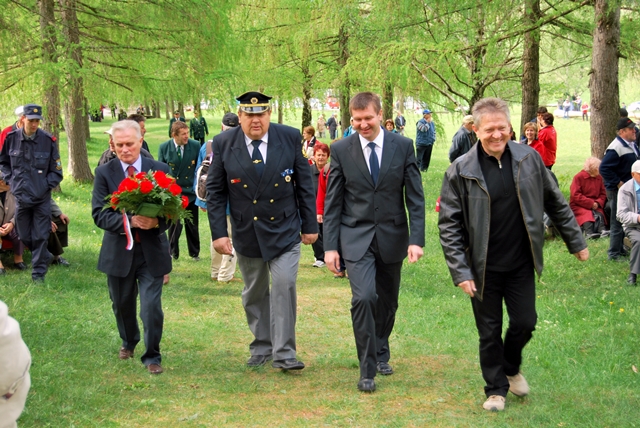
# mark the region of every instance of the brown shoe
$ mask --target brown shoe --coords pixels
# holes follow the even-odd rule
[[[163,370],[160,364],[149,364],[147,367],[148,370],[150,374],[159,374],[163,373]]]
[[[119,351],[119,358],[123,360],[133,358],[134,354],[134,352],[133,350],[129,350],[124,347],[121,347]]]

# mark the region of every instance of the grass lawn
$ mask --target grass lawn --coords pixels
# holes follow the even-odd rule
[[[591,260],[582,264],[569,254],[561,241],[548,241],[544,250],[546,268],[537,288],[538,325],[534,337],[525,350],[523,369],[533,392],[524,400],[509,394],[505,413],[490,413],[482,410],[483,382],[478,363],[478,340],[468,297],[452,285],[438,239],[435,203],[448,162],[447,156],[452,135],[460,125],[461,116],[435,114],[439,127],[430,170],[423,177],[427,209],[425,256],[416,264],[405,266],[396,325],[391,341],[393,376],[377,378],[378,392],[363,395],[356,390],[359,373],[349,311],[350,292],[347,280],[335,280],[329,270],[312,268],[312,248],[304,247],[299,270],[297,343],[299,357],[308,367],[300,373],[286,373],[267,367],[254,370],[245,367],[251,336],[241,304],[242,282],[220,285],[209,279],[209,233],[205,215],[201,216],[202,262],[186,259],[186,243],[182,237],[183,256],[174,265],[170,283],[164,289],[165,328],[162,344],[164,375],[150,376],[138,360],[145,347],[141,341],[134,360],[122,361],[116,357],[120,344],[104,275],[95,269],[102,235],[90,217],[91,185],[62,181],[63,192],[54,196],[70,219],[70,245],[64,255],[72,264],[70,268],[51,267],[45,285],[32,285],[29,272],[12,271],[0,278],[0,298],[8,304],[12,316],[19,320],[33,358],[31,391],[19,427],[205,427],[228,426],[462,426],[623,427],[640,425],[640,378],[634,367],[640,367],[640,344],[638,322],[640,311],[640,288],[627,286],[628,264],[607,261],[608,240],[590,241]],[[570,182],[590,153],[588,124],[576,119],[556,119],[559,145],[555,170],[567,198]],[[93,124],[89,152],[92,167],[106,146],[109,121]],[[167,140],[168,120],[154,119],[147,122],[147,140],[155,157],[160,143]],[[205,115],[212,131],[218,132],[222,114]],[[418,117],[407,114],[409,136]],[[299,119],[290,114],[285,121],[298,127]],[[11,267],[10,257],[4,256],[6,266]]]

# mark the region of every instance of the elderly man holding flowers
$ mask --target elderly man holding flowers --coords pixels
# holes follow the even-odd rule
[[[142,138],[139,125],[135,121],[125,120],[114,123],[111,129],[117,158],[96,169],[92,201],[92,215],[95,223],[104,233],[97,269],[106,274],[113,309],[122,342],[118,358],[125,360],[134,357],[134,350],[141,338],[137,320],[137,297],[140,293],[140,315],[143,323],[146,352],[140,358],[151,374],[162,373],[160,348],[163,326],[163,314],[161,304],[163,276],[172,270],[168,241],[165,233],[169,222],[175,222],[188,216],[184,209],[185,202],[180,196],[181,189],[172,178],[166,175],[170,170],[166,164],[140,156]]]

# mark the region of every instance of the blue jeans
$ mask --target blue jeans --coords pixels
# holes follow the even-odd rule
[[[617,200],[618,194],[617,190],[610,190],[606,189],[607,198],[610,202],[611,211],[610,222],[610,245],[608,251],[608,255],[610,259],[616,258],[622,255],[623,251],[623,246],[624,232],[621,223],[616,219],[617,207]]]

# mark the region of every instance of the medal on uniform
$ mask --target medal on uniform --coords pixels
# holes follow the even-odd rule
[[[281,171],[281,176],[283,176],[285,181],[288,183],[291,181],[291,177],[290,175],[294,173],[293,169],[285,169],[282,173]]]

